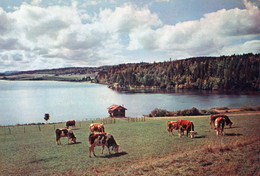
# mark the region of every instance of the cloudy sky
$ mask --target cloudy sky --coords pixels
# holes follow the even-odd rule
[[[19,70],[45,69],[78,66],[96,66],[135,62],[145,62],[164,61],[200,56],[214,56],[247,53],[260,53],[260,0],[135,0],[129,1],[119,0],[7,0],[0,0],[0,72]]]

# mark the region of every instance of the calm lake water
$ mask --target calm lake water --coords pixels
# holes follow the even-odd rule
[[[214,107],[226,106],[231,107],[238,107],[246,105],[255,106],[260,106],[260,100],[259,102],[260,94],[259,93],[232,93],[232,94],[201,91],[182,91],[167,93],[128,93],[130,92],[121,93],[111,90],[104,85],[85,83],[58,82],[48,81],[0,81],[0,125],[9,125],[44,122],[44,117],[45,113],[50,113],[50,122],[62,122],[73,119],[78,120],[94,119],[99,118],[104,118],[109,116],[107,109],[110,105],[115,104],[124,105],[127,109],[126,115],[129,117],[138,117],[144,114],[149,114],[153,109],[158,108],[170,110],[180,110],[195,107],[199,109],[206,109]]]

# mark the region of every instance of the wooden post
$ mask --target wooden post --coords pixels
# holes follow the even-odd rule
[[[38,125],[39,131],[41,131],[40,125]]]
[[[11,130],[12,129],[8,128],[9,130],[9,134],[11,134]]]
[[[128,124],[129,122],[129,117],[128,119]]]
[[[24,134],[25,132],[25,125],[24,127]]]
[[[55,123],[54,125],[54,131],[55,129]]]
[[[116,123],[116,119],[114,119],[114,125]]]

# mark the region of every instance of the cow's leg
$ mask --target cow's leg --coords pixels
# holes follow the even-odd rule
[[[91,155],[92,147],[93,146],[89,145],[89,156],[91,159]]]
[[[111,155],[110,148],[111,147],[107,147],[108,149],[109,155]]]
[[[92,148],[93,155],[96,157],[94,150],[94,145]]]
[[[104,145],[102,145],[102,149],[101,153],[103,154],[104,149]]]

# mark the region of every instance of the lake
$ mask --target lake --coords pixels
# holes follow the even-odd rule
[[[0,81],[0,125],[9,125],[44,122],[44,117],[45,113],[50,113],[50,122],[62,122],[73,119],[78,120],[94,119],[99,118],[104,118],[109,116],[107,109],[110,105],[114,104],[123,105],[127,110],[126,115],[129,117],[140,117],[144,114],[149,114],[153,109],[157,108],[169,110],[180,110],[195,107],[199,109],[208,109],[214,107],[226,106],[231,107],[240,107],[245,105],[254,106],[260,106],[260,101],[259,100],[260,96],[259,92],[249,93],[230,93],[206,91],[181,91],[164,93],[160,92],[155,93],[153,92],[140,92],[136,93],[126,92],[117,92],[110,89],[105,85],[86,83],[58,82],[49,81]]]

